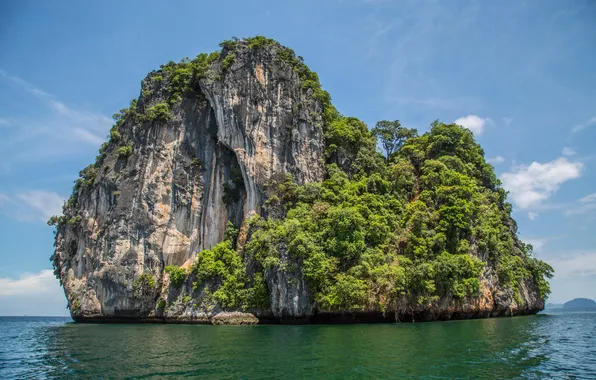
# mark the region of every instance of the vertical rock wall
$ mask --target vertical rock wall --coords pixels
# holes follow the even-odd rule
[[[322,160],[324,144],[322,128],[321,105],[303,93],[298,75],[287,65],[276,59],[275,48],[253,50],[241,45],[237,49],[235,62],[224,70],[220,59],[212,65],[208,76],[200,81],[200,90],[183,94],[182,99],[172,105],[169,120],[147,120],[129,115],[119,128],[120,140],[110,142],[104,155],[98,162],[94,185],[81,187],[75,195],[76,206],[71,207],[66,217],[73,221],[60,227],[57,233],[54,261],[74,316],[80,318],[150,318],[155,315],[156,303],[162,293],[165,265],[189,266],[199,253],[222,241],[228,220],[239,227],[247,215],[261,212],[266,183],[289,172],[300,183],[323,180]],[[143,83],[141,96],[135,110],[140,114],[149,114],[153,106],[165,103],[169,96],[169,79],[162,71],[150,73]],[[155,281],[148,291],[141,291],[143,275],[149,275]],[[126,158],[118,152],[122,146],[131,146],[132,154]]]

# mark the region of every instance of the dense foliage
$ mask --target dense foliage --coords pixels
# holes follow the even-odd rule
[[[224,308],[249,310],[259,308],[266,308],[269,303],[267,288],[262,273],[254,273],[251,277],[241,256],[234,245],[238,235],[238,230],[229,222],[225,236],[225,240],[211,249],[201,252],[192,268],[192,273],[197,277],[193,285],[194,290],[202,290],[216,301]]]
[[[177,267],[179,266],[169,265],[171,266],[166,266],[164,270],[169,276],[171,284],[175,286],[173,287],[179,288],[181,287],[186,278],[187,273],[186,272],[183,268]]]
[[[408,307],[444,299],[452,300],[479,297],[483,269],[489,264],[497,269],[498,280],[503,288],[511,287],[520,303],[519,291],[524,280],[530,280],[538,285],[541,297],[547,297],[550,292],[547,280],[554,272],[549,265],[531,257],[531,247],[518,240],[515,222],[510,217],[511,207],[490,165],[485,162],[483,149],[475,142],[471,131],[457,125],[434,122],[428,132],[419,137],[416,130],[403,128],[398,121],[381,121],[370,131],[359,119],[341,116],[331,104],[329,94],[321,89],[318,78],[291,49],[279,47],[279,58],[298,72],[304,88],[312,90],[313,97],[322,103],[324,111],[327,165],[325,182],[299,186],[290,178],[272,186],[275,190],[266,205],[286,208],[282,214],[270,212],[268,217],[252,221],[254,232],[244,251],[248,261],[255,260],[262,270],[287,264],[281,258],[282,251],[302,268],[302,274],[309,283],[314,299],[321,308],[331,310],[388,310],[401,311]],[[258,37],[248,44],[257,49],[273,43]],[[377,142],[384,148],[385,158],[377,152]]]
[[[518,293],[523,279],[535,279],[543,298],[549,294],[548,282],[544,278],[552,275],[552,267],[530,256],[530,248],[517,240],[514,221],[510,217],[511,206],[505,202],[505,194],[490,165],[486,164],[480,146],[476,144],[470,131],[457,125],[435,122],[428,133],[418,137],[413,130],[398,130],[388,134],[380,134],[381,139],[394,139],[397,150],[385,149],[391,154],[386,164],[371,147],[371,136],[366,128],[346,128],[361,125],[356,119],[339,117],[327,127],[329,148],[332,152],[327,169],[327,178],[324,182],[298,186],[289,178],[278,186],[278,196],[288,208],[285,218],[260,220],[256,231],[245,250],[265,268],[278,265],[282,249],[301,264],[305,278],[310,282],[314,298],[321,308],[335,310],[403,310],[408,306],[446,299],[455,300],[480,296],[480,276],[487,262],[496,266],[500,283]],[[341,170],[333,159],[339,150],[351,161],[350,170]]]

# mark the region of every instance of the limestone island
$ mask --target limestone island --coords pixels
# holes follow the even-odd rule
[[[361,120],[338,113],[316,75],[294,51],[262,36],[221,42],[221,51],[163,65],[143,79],[140,96],[114,116],[115,123],[95,162],[82,170],[60,216],[53,216],[48,223],[55,226],[55,251],[51,258],[56,275],[64,289],[73,320],[80,322],[151,322],[224,324],[428,321],[533,314],[543,309],[553,269],[532,256],[532,247],[519,240],[506,193],[471,132],[461,126],[434,121],[426,134],[400,126],[399,121],[380,121],[370,130]]]

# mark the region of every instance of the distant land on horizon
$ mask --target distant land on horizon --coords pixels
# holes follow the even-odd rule
[[[596,308],[596,303],[594,300],[586,298],[576,298],[572,300],[567,302],[563,305],[563,308],[567,309],[588,308]]]
[[[563,308],[567,309],[590,308],[596,308],[596,301],[588,298],[576,298],[571,300],[564,303],[548,303],[545,305],[545,309],[559,309]]]

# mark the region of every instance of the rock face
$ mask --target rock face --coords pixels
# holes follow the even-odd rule
[[[237,245],[239,251],[250,236],[246,222],[254,213],[267,217],[265,206],[269,184],[282,179],[289,173],[298,184],[322,181],[324,176],[324,155],[323,108],[292,67],[281,59],[278,45],[270,45],[257,49],[240,40],[233,48],[202,60],[206,67],[199,75],[173,71],[167,65],[143,79],[141,97],[119,115],[110,140],[101,150],[96,163],[84,170],[58,224],[53,262],[66,295],[73,318],[78,321],[159,321],[201,323],[255,323],[259,320],[304,319],[317,321],[346,320],[345,315],[317,309],[298,265],[282,253],[281,261],[287,263],[291,270],[267,269],[265,281],[269,292],[270,308],[261,310],[230,310],[210,302],[206,292],[193,286],[193,279],[188,277],[180,287],[174,287],[164,269],[172,265],[188,269],[203,250],[211,248],[223,240],[229,222],[240,229]],[[483,274],[481,297],[474,301],[412,309],[404,319],[449,319],[535,313],[545,306],[532,283],[525,282],[520,292],[524,307],[519,307],[510,291],[494,289],[494,273],[487,271]],[[363,320],[396,320],[399,316],[371,309]],[[192,88],[176,87],[179,75],[191,75]]]
[[[127,157],[119,153],[115,142],[109,144],[97,167],[93,185],[87,188],[83,185],[74,194],[75,207],[68,211],[72,223],[66,223],[58,230],[54,260],[74,317],[79,318],[149,318],[160,293],[158,287],[148,295],[135,295],[134,282],[144,273],[149,273],[159,285],[164,279],[163,268],[168,265],[189,266],[193,257],[223,240],[228,221],[238,226],[253,213],[262,214],[267,182],[290,173],[298,183],[323,180],[322,157],[324,145],[320,104],[302,91],[298,76],[289,66],[275,60],[275,49],[252,50],[239,45],[235,62],[222,73],[222,61],[215,62],[207,77],[200,81],[197,93],[187,94],[172,106],[168,120],[140,121],[131,116],[124,118],[118,130],[119,140],[131,142],[132,154]],[[170,95],[164,72],[152,72],[142,83],[142,94],[132,113],[146,111],[165,102]]]

